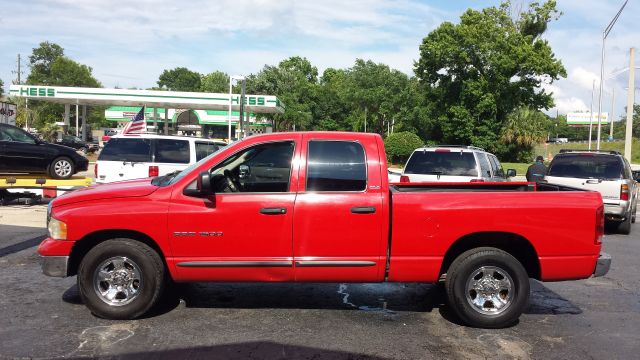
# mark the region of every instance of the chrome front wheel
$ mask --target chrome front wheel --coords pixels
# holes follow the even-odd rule
[[[110,319],[135,319],[146,313],[159,301],[165,285],[166,275],[164,264],[159,253],[146,244],[132,239],[120,238],[104,240],[92,248],[82,259],[77,271],[78,286],[82,300],[92,313],[100,317]]]
[[[128,304],[137,298],[141,291],[143,284],[140,267],[131,259],[123,256],[116,256],[108,259],[101,263],[94,271],[94,289],[99,299],[112,306],[122,306]]]

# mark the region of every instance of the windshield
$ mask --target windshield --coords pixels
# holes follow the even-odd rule
[[[474,155],[470,152],[450,151],[423,151],[419,150],[414,152],[407,164],[404,172],[407,174],[426,174],[456,176],[478,176]]]
[[[566,155],[558,156],[552,161],[548,172],[548,176],[562,177],[583,178],[614,179],[618,179],[622,178],[622,161],[615,156],[609,155],[587,154],[570,154]]]

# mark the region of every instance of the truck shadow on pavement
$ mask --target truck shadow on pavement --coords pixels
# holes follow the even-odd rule
[[[149,359],[209,359],[213,360],[222,359],[306,359],[347,359],[351,360],[366,359],[376,360],[391,359],[388,358],[335,350],[317,348],[306,346],[283,344],[270,341],[252,341],[246,342],[209,346],[202,346],[155,351],[129,353],[106,356],[103,358],[132,359],[138,360]],[[85,359],[88,357],[82,356],[76,357],[69,357],[69,359]],[[84,355],[88,355],[92,358],[102,358],[90,353]]]
[[[259,283],[190,283],[173,285],[163,299],[162,303],[145,317],[155,317],[172,311],[182,303],[187,308],[256,309],[307,309],[352,310],[367,312],[378,312],[388,316],[394,316],[399,312],[430,312],[436,309],[446,320],[460,325],[459,321],[446,305],[446,295],[442,286],[429,284],[399,283],[348,284],[340,283],[273,283],[269,284]],[[582,310],[570,301],[535,280],[531,280],[531,291],[530,304],[524,314],[541,315],[581,314]],[[73,304],[82,304],[76,284],[64,292],[62,299],[66,302]]]

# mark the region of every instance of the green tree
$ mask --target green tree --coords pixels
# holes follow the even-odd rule
[[[286,109],[285,113],[272,115],[277,130],[292,130],[295,124],[296,130],[309,130],[317,128],[312,112],[317,102],[318,70],[306,58],[292,57],[282,61],[276,66],[266,66],[257,74],[248,76],[247,83],[247,91],[251,93],[275,95],[284,102]]]
[[[201,86],[200,91],[204,92],[219,93],[228,93],[229,80],[229,76],[225,73],[219,71],[215,71],[206,75],[202,76],[201,81]]]
[[[29,57],[30,67],[31,69],[26,82],[27,84],[42,85],[60,85],[51,83],[52,73],[51,75],[53,64],[57,58],[64,57],[64,51],[62,47],[56,44],[47,41],[39,43],[39,47],[33,49],[32,53]]]
[[[509,114],[524,105],[535,110],[547,109],[553,106],[552,95],[541,88],[543,82],[550,83],[566,75],[566,70],[553,53],[547,41],[541,38],[547,27],[548,23],[559,16],[555,1],[551,0],[540,5],[534,2],[514,19],[509,14],[510,1],[503,2],[499,7],[491,7],[481,10],[468,10],[461,16],[459,24],[445,22],[425,37],[420,47],[420,57],[413,68],[420,81],[431,115],[438,127],[433,132],[442,135],[441,141],[456,144],[473,144],[501,154],[509,151],[501,139],[502,130]]]
[[[396,164],[404,164],[415,149],[424,145],[424,143],[416,134],[409,132],[397,132],[387,136],[384,141],[385,143],[385,147],[389,161]]]
[[[201,90],[201,75],[184,67],[178,67],[171,70],[164,70],[157,81],[158,86],[163,89],[174,91],[188,91],[197,92]]]
[[[551,122],[547,116],[540,111],[525,107],[520,107],[508,115],[501,136],[501,140],[507,147],[510,151],[503,157],[503,160],[518,161],[523,161],[528,162],[532,157],[534,146],[546,140],[548,133],[549,125]]]
[[[103,86],[93,76],[91,67],[77,62],[65,56],[63,47],[49,42],[42,42],[32,53],[29,57],[30,65],[30,72],[25,83],[36,85],[87,87],[99,87]],[[47,102],[29,101],[30,112],[24,112],[24,106],[18,106],[18,117],[24,122],[28,120],[30,127],[35,127],[39,129],[44,129],[46,125],[62,120],[65,106]],[[104,119],[104,107],[89,107],[88,112],[88,123],[102,123]]]
[[[4,84],[1,78],[0,81],[0,97],[3,96],[4,92]]]
[[[386,125],[400,109],[402,105],[402,94],[407,86],[408,78],[405,74],[397,70],[391,69],[386,65],[357,59],[353,67],[347,71],[347,97],[357,111],[352,113],[352,130],[364,131],[364,122],[367,121],[367,131],[383,134],[386,132]]]

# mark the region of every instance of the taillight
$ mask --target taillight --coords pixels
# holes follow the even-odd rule
[[[405,175],[401,175],[400,178],[400,183],[410,183],[410,181],[409,177]]]
[[[149,166],[148,176],[151,177],[155,177],[159,175],[159,170],[158,166]]]
[[[472,179],[469,181],[473,183],[476,182],[483,182],[486,180],[482,179]]]
[[[628,201],[630,199],[630,195],[629,186],[626,184],[622,184],[620,190],[620,200]]]
[[[602,238],[604,234],[605,224],[604,210],[603,206],[601,206],[597,209],[596,213],[596,217],[595,238],[594,242],[597,246],[598,245],[602,243]]]
[[[98,176],[98,163],[95,163],[94,168],[94,178],[97,178]]]

